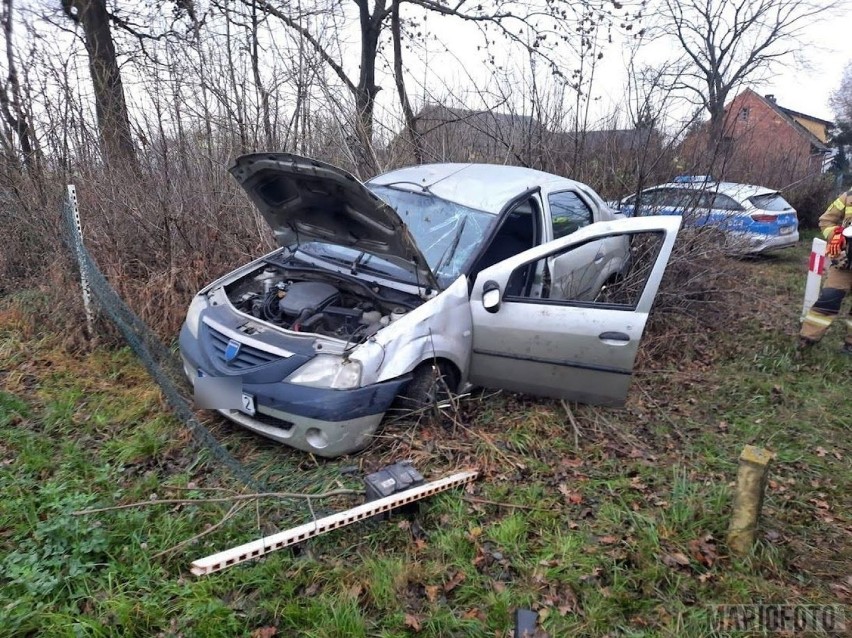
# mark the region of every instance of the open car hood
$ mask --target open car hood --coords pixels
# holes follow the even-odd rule
[[[375,255],[409,271],[421,284],[440,289],[435,277],[405,224],[391,207],[371,192],[352,175],[336,167],[313,159],[286,153],[255,153],[239,156],[229,170],[247,193],[273,231],[279,244],[285,247],[303,241],[319,241],[359,250]]]

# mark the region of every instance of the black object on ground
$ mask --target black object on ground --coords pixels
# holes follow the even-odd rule
[[[364,478],[366,489],[366,501],[368,502],[389,496],[423,484],[425,479],[413,466],[410,461],[401,461],[368,475]]]
[[[528,609],[517,609],[515,613],[515,627],[514,638],[533,638],[535,634],[538,617],[537,613]]]

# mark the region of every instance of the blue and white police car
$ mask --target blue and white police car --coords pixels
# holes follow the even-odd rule
[[[617,210],[627,217],[655,215],[682,215],[684,227],[699,227],[710,226],[723,231],[727,248],[736,253],[753,254],[795,246],[799,240],[797,212],[777,190],[754,185],[715,181],[709,176],[679,176],[669,183],[651,187],[617,202]]]

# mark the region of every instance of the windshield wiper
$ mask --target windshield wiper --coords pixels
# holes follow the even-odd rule
[[[350,274],[357,275],[359,266],[364,258],[365,258],[366,254],[365,252],[361,252],[352,262],[350,268]]]
[[[454,254],[460,241],[464,229],[469,218],[466,214],[462,219],[455,236],[454,237],[451,244],[444,253],[435,268],[433,272],[436,277],[437,278],[440,271],[446,260],[449,260]]]

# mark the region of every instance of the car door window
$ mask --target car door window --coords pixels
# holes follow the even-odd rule
[[[743,207],[731,197],[720,193],[713,194],[711,208],[719,210],[734,211],[738,211],[743,210]]]
[[[653,231],[635,233],[624,233],[597,239],[573,246],[541,260],[541,265],[534,261],[536,271],[540,268],[544,272],[542,287],[537,299],[569,305],[600,304],[623,310],[632,310],[636,308],[655,263],[664,238],[664,233]],[[504,301],[529,301],[509,285],[504,296]],[[613,241],[621,249],[617,251],[618,258],[607,261],[603,258]],[[522,277],[531,264],[525,264],[514,270],[508,281]]]
[[[563,237],[594,222],[592,210],[575,191],[563,191],[563,192],[553,193],[548,196],[548,200],[553,226],[554,240]]]
[[[657,189],[642,193],[640,200],[642,209],[644,214],[660,214],[667,211],[662,211],[663,207],[667,209],[680,207],[684,200],[683,193],[678,189]]]

